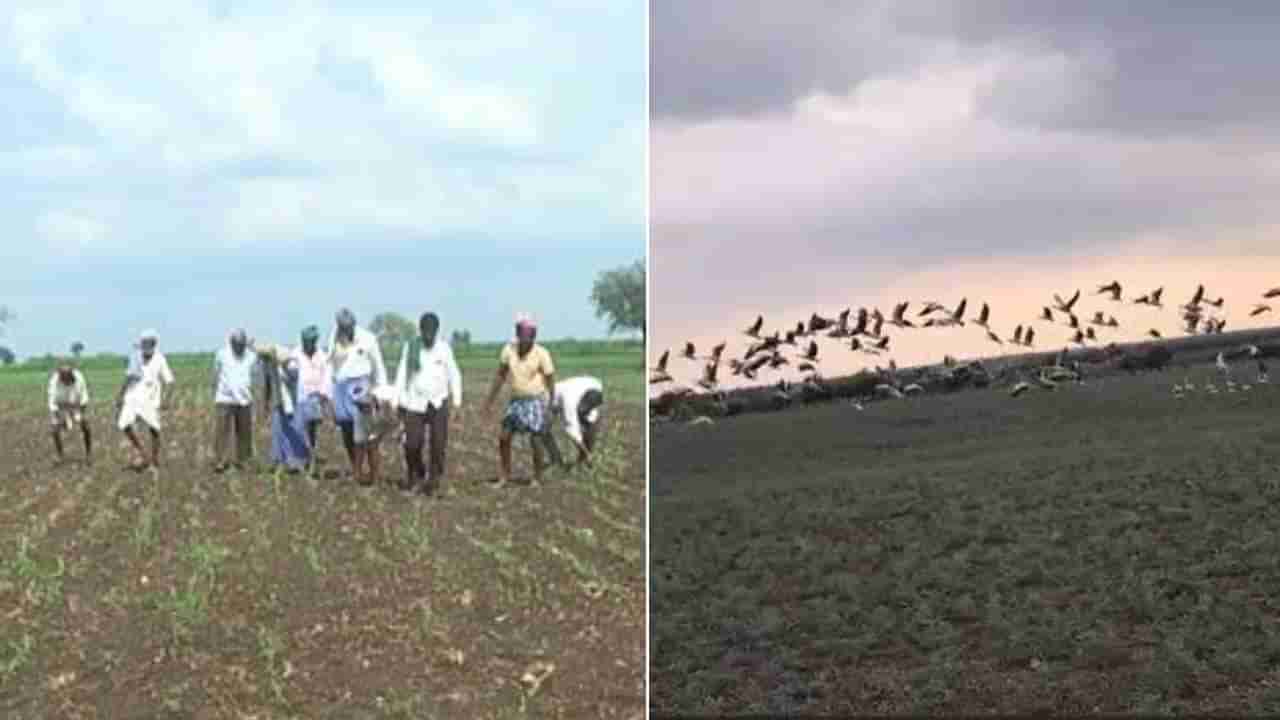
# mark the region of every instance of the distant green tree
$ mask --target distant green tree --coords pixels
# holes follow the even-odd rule
[[[638,330],[643,338],[646,333],[646,316],[645,265],[643,260],[638,260],[630,265],[603,272],[597,279],[593,287],[590,300],[595,305],[597,318],[608,317],[610,324],[610,335],[620,330]]]
[[[83,352],[85,348],[84,342],[79,341],[74,341],[70,349],[73,356],[78,360]]]
[[[417,331],[413,323],[402,315],[392,312],[386,312],[375,315],[368,328],[384,343],[401,343],[414,336]]]
[[[0,346],[0,363],[6,366],[10,366],[16,362],[16,356],[12,350],[8,347]]]
[[[456,330],[451,333],[450,344],[454,349],[465,349],[469,347],[471,343],[471,335],[469,330]]]
[[[0,336],[3,336],[7,325],[17,318],[12,311],[6,306],[0,304]]]

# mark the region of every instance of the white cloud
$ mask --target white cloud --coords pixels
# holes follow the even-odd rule
[[[433,20],[430,14],[408,7],[404,13],[323,10],[306,2],[222,18],[201,3],[122,2],[106,6],[72,3],[55,6],[32,3],[13,11],[5,26],[18,68],[98,135],[93,141],[5,153],[0,159],[5,177],[76,179],[96,204],[121,203],[120,218],[98,234],[81,234],[89,249],[114,250],[130,246],[130,233],[170,211],[155,194],[125,191],[128,186],[147,186],[178,195],[195,216],[194,237],[156,239],[156,243],[249,246],[258,238],[291,235],[299,242],[325,224],[438,232],[494,229],[494,221],[511,218],[542,222],[550,232],[574,225],[583,209],[588,223],[643,221],[643,118],[626,118],[624,106],[596,106],[600,127],[588,135],[559,131],[565,99],[590,77],[577,75],[564,39],[575,16],[568,7],[560,17],[516,16],[463,22]],[[643,58],[595,58],[599,64],[641,65]],[[280,171],[257,178],[246,166],[274,166]],[[597,75],[589,86],[617,93]],[[613,138],[602,149],[597,137]]]
[[[68,254],[74,254],[98,241],[106,235],[107,229],[105,223],[94,217],[74,211],[53,211],[41,215],[37,221],[37,228],[53,249]]]

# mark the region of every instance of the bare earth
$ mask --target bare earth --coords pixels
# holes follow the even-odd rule
[[[721,419],[710,425],[657,424],[651,441],[652,707],[653,713],[861,713],[1277,713],[1280,705],[1280,385],[1255,386],[1246,392],[1173,396],[1171,386],[1188,376],[1199,386],[1215,378],[1211,367],[1115,377],[1012,398],[997,388],[877,403],[860,412],[845,402]]]
[[[92,468],[82,465],[79,435],[67,435],[70,463],[53,469],[41,391],[0,393],[0,464],[6,479],[0,490],[0,715],[7,718],[89,718],[636,717],[644,708],[644,407],[615,392],[596,469],[553,473],[546,487],[493,490],[497,419],[483,419],[477,407],[490,373],[470,372],[466,423],[451,429],[450,464],[455,495],[441,500],[406,498],[388,486],[360,489],[345,475],[346,464],[332,425],[323,428],[321,453],[332,476],[319,479],[264,473],[211,474],[211,418],[203,390],[180,389],[168,418],[166,464],[157,474],[127,472],[124,440],[111,426],[109,403],[98,402],[93,413],[100,458]],[[400,476],[397,441],[384,443],[384,476]],[[517,442],[517,475],[529,476],[527,444]],[[255,418],[259,458],[268,447],[266,422]],[[99,402],[115,388],[98,386]]]

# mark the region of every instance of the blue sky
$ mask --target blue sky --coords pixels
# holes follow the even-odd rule
[[[1,339],[22,357],[66,350],[74,339],[84,341],[89,353],[126,350],[138,331],[154,326],[168,351],[208,349],[221,343],[229,328],[243,324],[255,337],[292,342],[305,323],[329,324],[337,307],[348,304],[364,322],[380,311],[439,312],[445,332],[465,327],[477,340],[506,338],[515,311],[529,309],[541,319],[544,337],[603,337],[608,329],[587,301],[596,274],[645,256],[646,6],[643,0],[514,3],[156,2],[17,3],[0,18],[0,88],[7,108],[0,118],[0,298],[18,316]]]

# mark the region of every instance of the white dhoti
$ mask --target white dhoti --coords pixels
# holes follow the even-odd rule
[[[158,398],[150,397],[148,393],[136,392],[143,388],[135,388],[127,392],[123,401],[121,413],[118,420],[118,428],[123,431],[131,427],[140,420],[157,432],[161,430],[161,423],[159,403]]]
[[[60,407],[51,412],[50,424],[54,428],[63,428],[70,430],[75,426],[83,423],[83,413],[80,407],[69,406],[67,407]]]

